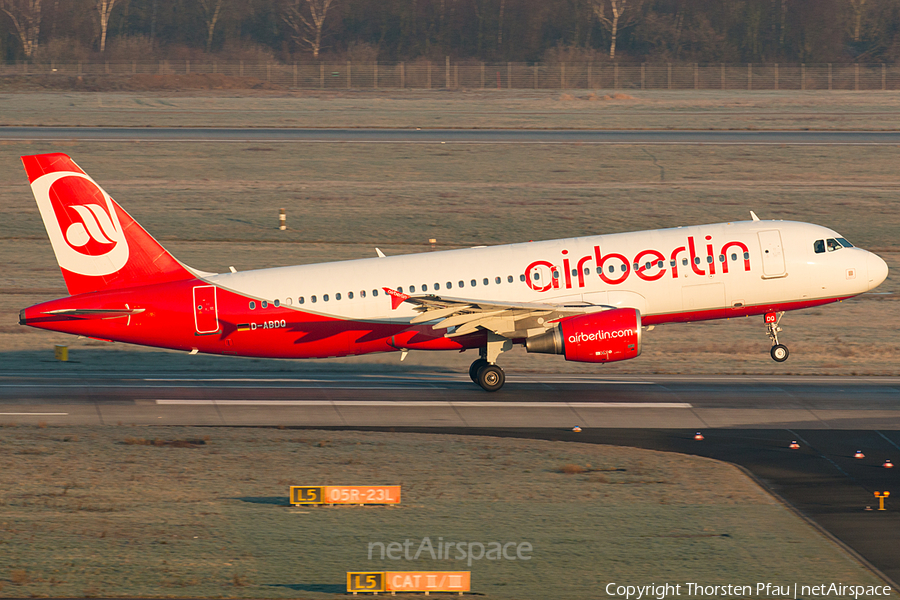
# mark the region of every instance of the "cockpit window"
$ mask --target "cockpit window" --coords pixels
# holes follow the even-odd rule
[[[824,253],[825,251],[825,244],[824,240],[816,240],[814,243],[814,249],[815,253]]]
[[[843,247],[848,248],[852,248],[853,246],[849,241],[844,238],[837,238],[837,240]]]
[[[841,244],[835,239],[830,238],[826,240],[827,249],[829,252],[838,250],[842,248]]]

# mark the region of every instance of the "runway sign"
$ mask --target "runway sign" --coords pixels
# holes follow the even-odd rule
[[[347,592],[351,592],[355,595],[359,592],[368,592],[373,593],[385,591],[385,572],[347,572]]]
[[[401,486],[290,486],[290,504],[399,504],[401,496]]]
[[[394,592],[456,592],[460,594],[470,591],[470,572],[436,571],[413,571],[409,572],[347,572],[347,591],[356,594],[360,592],[368,592],[372,593],[389,591]]]
[[[290,486],[290,504],[323,504],[324,488],[321,486]]]

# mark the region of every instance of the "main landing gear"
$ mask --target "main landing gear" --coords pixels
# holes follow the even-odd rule
[[[770,351],[771,358],[777,362],[782,362],[786,361],[790,354],[788,348],[784,345],[779,343],[777,333],[783,330],[779,325],[781,319],[785,314],[784,312],[778,313],[773,312],[765,314],[764,319],[766,324],[768,337],[772,340],[773,345]]]
[[[511,340],[488,331],[488,340],[486,346],[480,349],[480,358],[474,361],[469,369],[469,375],[472,380],[486,391],[493,392],[501,389],[505,382],[505,372],[496,364],[496,360],[502,352],[512,348]]]

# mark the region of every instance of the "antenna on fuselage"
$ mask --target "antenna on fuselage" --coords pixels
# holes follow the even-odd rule
[[[756,214],[752,209],[750,212],[751,217],[753,221],[760,221],[759,217]]]
[[[380,258],[384,258],[386,256],[380,249],[376,247],[375,249],[378,257]]]

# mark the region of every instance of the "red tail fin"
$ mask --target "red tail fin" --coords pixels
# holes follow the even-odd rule
[[[189,278],[194,276],[159,244],[92,179],[65,154],[56,153],[21,157],[55,254],[71,295],[108,289],[137,286]]]

